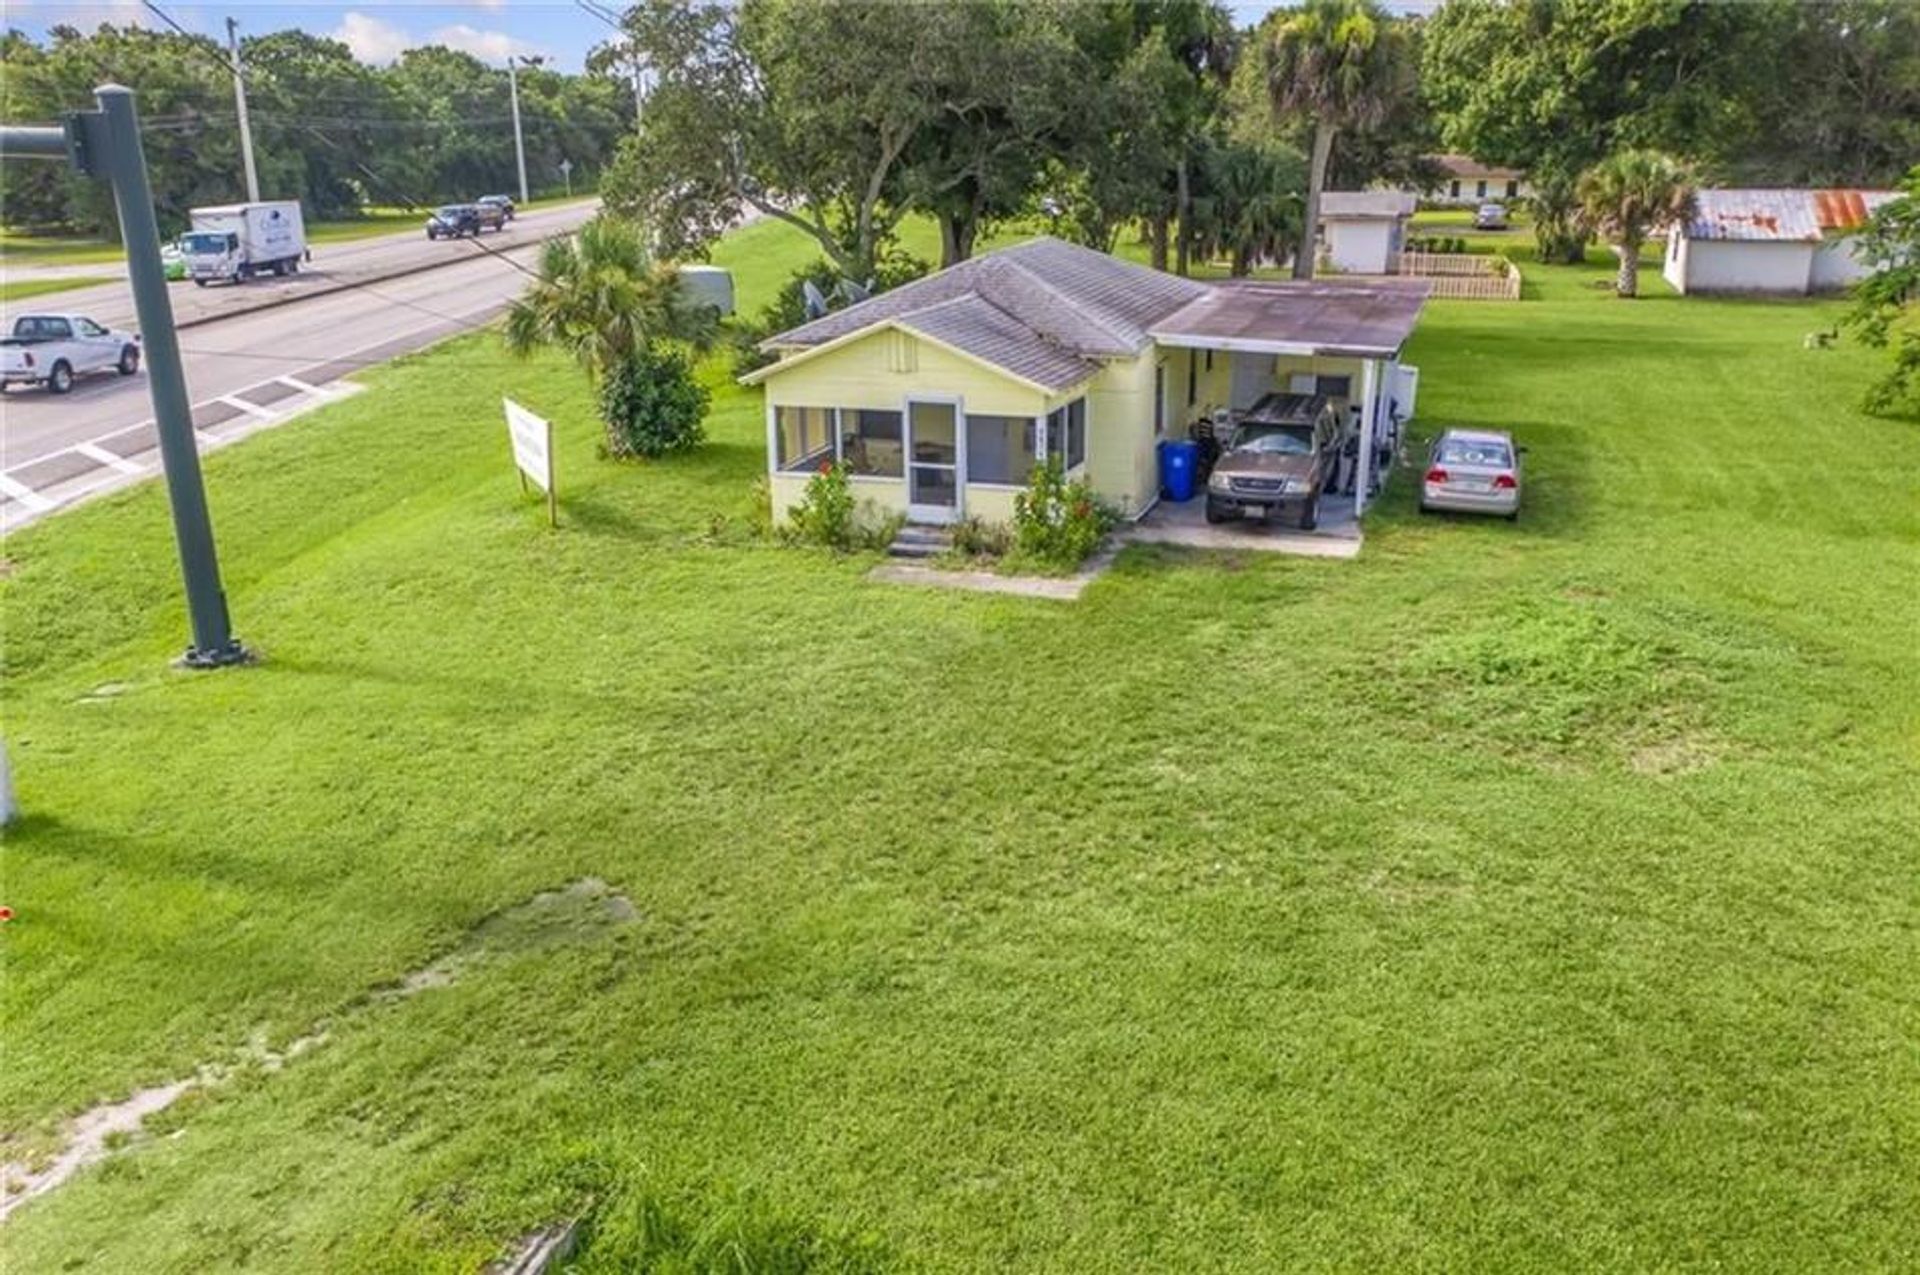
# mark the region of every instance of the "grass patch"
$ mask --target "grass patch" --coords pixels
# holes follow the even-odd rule
[[[1076,604],[867,585],[868,559],[773,547],[746,534],[766,428],[758,397],[714,378],[709,445],[647,466],[600,462],[590,394],[561,360],[510,361],[484,333],[371,372],[369,391],[207,459],[235,622],[265,662],[209,677],[169,668],[185,633],[163,493],[149,484],[33,527],[8,544],[5,730],[26,815],[6,840],[1,1130],[44,1135],[65,1114],[328,1021],[327,1041],[280,1068],[182,1099],[124,1152],[14,1215],[0,1237],[8,1269],[473,1270],[529,1230],[588,1213],[583,1269],[712,1265],[723,1252],[768,1269],[1902,1267],[1914,1263],[1920,1080],[1915,841],[1920,434],[1855,412],[1873,356],[1800,348],[1836,307],[1604,296],[1604,270],[1541,269],[1538,301],[1432,304],[1414,341],[1424,433],[1445,424],[1511,427],[1530,448],[1529,505],[1519,525],[1419,516],[1400,481],[1350,563],[1133,548]],[[578,942],[486,919],[587,877],[632,902],[635,917]],[[562,528],[518,492],[498,415],[506,393],[556,422]],[[762,223],[717,249],[750,305],[797,264],[792,232]],[[460,976],[401,999],[371,993],[460,952]]]
[[[15,301],[113,282],[114,278],[110,276],[88,276],[48,279],[11,279],[0,281],[0,301]]]

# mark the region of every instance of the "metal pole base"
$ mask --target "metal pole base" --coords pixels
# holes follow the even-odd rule
[[[210,649],[190,646],[174,663],[176,667],[192,669],[212,669],[257,663],[258,657],[236,639],[232,639],[224,646]]]

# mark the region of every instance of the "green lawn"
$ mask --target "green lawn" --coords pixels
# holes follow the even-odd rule
[[[1874,357],[1800,347],[1834,307],[1604,297],[1595,270],[1543,270],[1539,301],[1432,304],[1416,336],[1421,422],[1510,426],[1530,448],[1530,506],[1520,524],[1418,518],[1401,475],[1354,562],[1133,550],[1077,604],[880,587],[857,561],[759,543],[748,531],[765,427],[756,396],[717,383],[710,443],[690,458],[638,467],[596,460],[587,386],[557,358],[516,365],[484,333],[366,375],[373,390],[211,457],[206,468],[235,622],[264,662],[211,676],[168,668],[185,632],[163,493],[148,485],[29,529],[7,545],[5,732],[27,817],[6,839],[1,1128],[42,1149],[62,1115],[319,1028],[326,1041],[274,1073],[255,1066],[174,1106],[125,1148],[0,1228],[0,1263],[24,1271],[474,1271],[512,1235],[583,1208],[593,1220],[576,1270],[1913,1269],[1920,1261],[1920,848],[1916,780],[1920,434],[1854,411]],[[551,415],[560,442],[561,530],[517,487],[498,411],[503,392]],[[604,878],[638,909],[628,924],[527,924],[515,905],[585,876]],[[749,299],[785,276],[797,238],[757,226],[720,251]],[[401,1000],[378,990],[449,958],[460,977]]]
[[[114,282],[111,276],[78,276],[47,279],[12,279],[0,281],[0,301],[18,301],[38,296]]]

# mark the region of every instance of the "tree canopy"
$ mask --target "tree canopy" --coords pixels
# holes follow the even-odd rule
[[[506,74],[468,54],[437,46],[409,50],[390,67],[360,63],[340,41],[287,29],[242,40],[262,197],[302,199],[310,217],[347,216],[366,204],[428,203],[514,188],[517,181]],[[209,38],[105,24],[90,33],[56,26],[43,43],[12,31],[0,40],[0,110],[8,122],[52,122],[64,111],[91,107],[95,86],[112,79],[137,89],[154,197],[164,223],[178,227],[195,204],[231,202],[245,196],[227,49]],[[545,188],[557,184],[562,157],[584,175],[605,167],[617,139],[633,129],[632,97],[625,83],[603,74],[571,75],[533,66],[520,71],[521,108],[530,181]],[[0,190],[0,219],[11,225],[62,226],[89,232],[110,232],[116,224],[104,189],[53,164],[9,163]]]

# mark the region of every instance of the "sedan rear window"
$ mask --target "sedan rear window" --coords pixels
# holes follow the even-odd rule
[[[1506,444],[1493,441],[1471,441],[1451,439],[1441,444],[1436,457],[1437,462],[1444,465],[1459,465],[1510,468],[1513,460],[1511,450]]]

